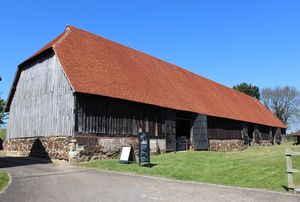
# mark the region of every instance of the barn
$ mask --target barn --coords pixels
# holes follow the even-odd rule
[[[19,65],[8,97],[5,111],[10,113],[5,148],[9,152],[18,152],[57,159],[84,161],[94,159],[114,158],[119,155],[120,148],[125,145],[130,145],[136,149],[138,143],[137,139],[139,132],[149,132],[151,139],[151,151],[156,153],[173,151],[190,150],[209,150],[218,151],[241,150],[252,144],[270,144],[281,141],[287,127],[256,99],[174,65],[125,46],[72,26],[67,26],[64,32],[29,58]]]

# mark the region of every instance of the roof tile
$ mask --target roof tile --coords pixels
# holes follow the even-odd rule
[[[60,39],[56,39],[45,47],[48,48],[52,46],[59,59],[64,70],[72,86],[76,92],[107,96],[117,98],[175,109],[200,113],[213,116],[245,121],[265,125],[285,128],[284,124],[267,109],[256,99],[232,89],[200,76],[174,65],[125,46],[103,38],[72,26],[66,28],[69,32],[60,43],[55,43]],[[37,53],[43,52],[44,48]],[[58,38],[63,37],[62,33]]]

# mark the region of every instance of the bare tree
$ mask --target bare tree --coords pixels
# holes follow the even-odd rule
[[[299,109],[300,101],[300,94],[296,89],[295,87],[286,86],[282,88],[281,87],[277,87],[273,89],[269,88],[266,88],[262,89],[260,94],[261,96],[261,102],[271,111],[285,124],[289,126],[295,122],[300,116],[300,107]]]

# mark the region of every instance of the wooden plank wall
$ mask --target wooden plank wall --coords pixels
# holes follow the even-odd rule
[[[76,114],[75,121],[76,119],[75,130],[77,134],[93,134],[117,136],[124,136],[137,135],[140,127],[144,131],[150,133],[151,138],[165,138],[165,109],[163,108],[140,103],[133,102],[101,96],[82,94],[76,94]]]
[[[41,136],[69,136],[73,134],[74,118],[74,96],[71,88],[58,60],[54,53],[52,53],[39,59],[28,65],[22,70],[10,108],[8,128],[8,138],[15,138]]]
[[[243,122],[226,119],[217,117],[208,116],[207,118],[208,128],[207,133],[208,131],[208,138],[211,139],[218,139],[222,140],[227,139],[243,139],[241,131],[244,127],[243,126]]]
[[[166,127],[166,151],[175,151],[176,149],[176,111],[171,110],[167,110],[166,113],[166,121],[165,119]]]
[[[192,145],[195,150],[206,150],[208,149],[208,145],[207,128],[207,115],[197,114],[194,120],[193,125],[193,132]]]
[[[272,127],[269,127],[260,125],[256,128],[258,128],[260,135],[260,136],[262,139],[263,140],[272,140]]]
[[[216,117],[208,116],[208,138],[211,139],[218,139],[222,140],[229,139],[243,139],[242,133],[240,132],[244,129],[247,129],[249,137],[253,138],[252,137],[253,134],[252,134],[255,129],[259,129],[259,138],[262,138],[262,140],[271,140],[272,138],[271,129],[273,129],[268,126],[266,126],[250,123],[246,123],[244,122],[227,119]]]

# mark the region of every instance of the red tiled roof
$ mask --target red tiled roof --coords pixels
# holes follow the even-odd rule
[[[68,26],[65,32],[34,55],[41,53],[42,51],[52,47],[58,57],[63,68],[73,88],[76,92],[100,95],[123,99],[175,109],[200,113],[212,116],[220,117],[271,126],[285,128],[286,126],[278,119],[256,99],[203,77],[195,74],[169,63],[135,50],[80,29],[70,26]]]

